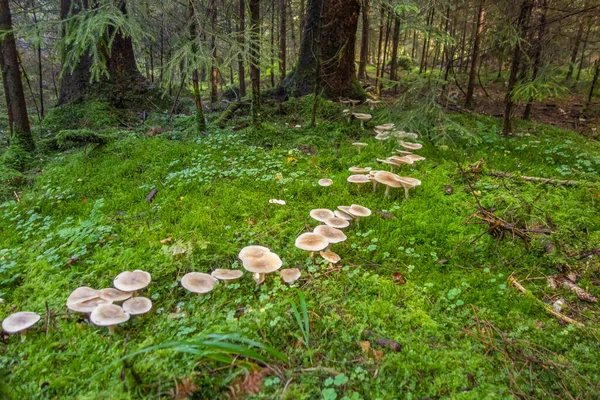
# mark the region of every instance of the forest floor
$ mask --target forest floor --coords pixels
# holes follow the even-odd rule
[[[6,190],[8,200],[0,204],[0,317],[15,311],[34,311],[44,316],[22,343],[15,335],[0,337],[0,398],[75,398],[82,399],[185,398],[192,393],[195,398],[373,399],[502,398],[595,398],[600,390],[600,308],[563,286],[550,287],[546,278],[567,279],[589,294],[600,297],[600,144],[579,134],[548,125],[519,121],[514,137],[501,138],[499,119],[478,115],[437,115],[425,125],[420,111],[386,107],[378,109],[364,131],[356,121],[346,122],[338,104],[323,103],[318,126],[309,129],[310,99],[263,111],[263,127],[232,130],[249,122],[241,116],[224,130],[209,124],[206,135],[194,136],[192,117],[179,116],[172,123],[159,115],[132,130],[106,130],[113,139],[103,145],[90,145],[45,155],[44,168],[26,176],[32,182],[22,190]],[[153,300],[154,310],[119,327],[113,336],[88,322],[85,316],[66,312],[65,300],[78,286],[110,287],[117,273],[141,268],[152,274],[152,284],[141,293]],[[390,121],[398,128],[419,133],[424,161],[400,172],[423,181],[407,200],[400,191],[384,198],[383,189],[359,188],[346,183],[351,165],[383,169],[375,160],[392,155],[398,143],[373,139],[372,126]],[[282,258],[284,267],[302,269],[300,282],[287,287],[274,272],[258,287],[247,272],[237,284],[219,285],[207,296],[192,295],[179,285],[180,277],[190,271],[209,272],[217,268],[242,268],[236,256],[245,245],[265,245]],[[332,247],[343,258],[337,267],[315,262],[294,246],[295,237],[317,226],[308,211],[358,203],[373,210],[373,215],[344,230],[349,240]],[[288,363],[263,352],[268,361],[254,362],[254,370],[238,361],[226,364],[198,355],[159,349],[123,360],[124,356],[148,347],[214,333],[243,335],[285,353]],[[302,305],[300,291],[304,294],[309,329],[295,317],[291,303]],[[577,181],[574,186],[521,180],[521,175]],[[352,143],[358,140],[369,144],[359,155]],[[333,186],[319,187],[319,178],[332,178]],[[514,281],[527,288],[528,296],[518,291]],[[153,189],[158,189],[151,202],[145,199]],[[285,200],[285,205],[271,204],[270,199]],[[500,177],[499,172],[514,174],[514,178]],[[557,309],[563,320],[547,311]],[[583,325],[565,322],[566,316]]]

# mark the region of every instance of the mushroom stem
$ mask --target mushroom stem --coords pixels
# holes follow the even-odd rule
[[[364,129],[364,123],[361,119],[360,123],[361,125],[361,129],[365,130]]]
[[[20,332],[21,342],[24,342],[26,338],[26,331],[24,330]]]
[[[357,146],[358,154],[362,153],[361,152],[361,147],[359,146]]]
[[[373,181],[373,193],[377,192],[376,191],[377,185],[377,181]]]
[[[408,199],[409,197],[409,188],[407,186],[403,186],[405,191],[405,198]]]
[[[390,188],[392,187],[388,186],[387,185],[385,193],[385,197],[389,197],[390,193]]]
[[[310,259],[314,261],[314,252],[311,251],[309,255]]]
[[[110,335],[113,335],[114,333],[114,325],[110,325],[109,327],[108,325],[108,331]]]
[[[356,218],[356,226],[358,229],[359,225],[359,219],[361,218],[357,217]]]
[[[263,283],[265,279],[265,274],[263,273],[254,273],[253,275],[253,279],[255,280],[258,285],[259,283],[259,285]]]

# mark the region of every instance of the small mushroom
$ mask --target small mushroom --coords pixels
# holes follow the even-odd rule
[[[122,307],[125,312],[131,315],[140,315],[144,314],[148,312],[152,309],[152,301],[145,297],[133,297],[123,303]]]
[[[416,154],[408,154],[410,155],[405,155],[403,158],[411,159],[414,162],[418,161],[422,161],[426,160],[426,158]]]
[[[106,300],[101,298],[98,298],[78,303],[68,304],[67,305],[68,308],[73,311],[86,314],[91,313],[94,309],[100,305],[106,305],[114,303],[110,300]]]
[[[398,188],[403,187],[402,183],[398,180],[399,176],[395,174],[389,172],[383,171],[379,171],[381,172],[376,173],[374,177],[378,182],[386,186],[385,196],[388,197],[390,194],[390,188]]]
[[[314,233],[323,236],[330,244],[334,244],[342,242],[347,240],[347,236],[340,230],[326,225],[321,225],[314,228]],[[326,247],[329,248],[329,245]]]
[[[291,268],[289,269],[282,269],[279,274],[283,281],[288,284],[292,283],[296,281],[300,278],[301,274],[300,270],[297,268]]]
[[[369,114],[357,113],[353,113],[353,116],[359,120],[361,124],[361,128],[364,129],[364,122],[369,120],[373,117]]]
[[[329,245],[329,241],[323,236],[316,233],[304,233],[297,238],[295,242],[295,246],[300,249],[307,251],[310,251],[310,258],[313,259],[315,251],[319,251],[325,249]]]
[[[211,276],[219,280],[228,281],[236,280],[243,276],[243,272],[239,270],[223,269],[215,269],[215,270],[211,272]]]
[[[359,187],[359,190],[365,183],[369,183],[370,181],[368,177],[364,175],[351,175],[347,178],[347,182],[355,184]]]
[[[327,251],[321,251],[320,253],[321,257],[328,261],[328,265],[330,268],[333,264],[337,264],[341,259],[341,257],[337,254],[333,252]]]
[[[91,300],[96,299],[100,297],[100,291],[89,287],[84,286],[76,289],[70,294],[66,302],[67,306],[80,303]]]
[[[370,167],[358,167],[354,166],[347,169],[351,172],[355,174],[361,174],[368,173],[372,170],[371,169]]]
[[[376,126],[375,129],[381,131],[390,131],[394,128],[394,124],[392,123],[387,123],[385,124]]]
[[[407,138],[415,140],[418,139],[418,134],[414,133],[407,132],[401,131],[395,131],[391,134],[397,138]]]
[[[99,291],[99,296],[101,299],[113,302],[117,302],[126,300],[133,296],[131,292],[125,292],[117,289],[111,288],[106,288]]]
[[[380,104],[382,102],[378,100],[366,99],[368,100],[364,101],[370,105],[370,110],[373,111],[376,105]]]
[[[101,304],[96,307],[92,312],[90,316],[90,321],[94,324],[98,326],[107,326],[110,334],[112,335],[114,332],[114,327],[129,320],[130,314],[126,313],[123,308],[117,305],[111,304]]]
[[[331,186],[333,183],[334,182],[330,179],[326,178],[323,178],[319,180],[318,183],[320,186],[325,187]]]
[[[116,288],[122,291],[127,292],[133,292],[133,296],[137,296],[137,291],[146,288],[150,284],[151,280],[151,276],[148,272],[140,270],[131,271],[125,271],[121,273],[114,279],[113,284]]]
[[[400,146],[404,147],[405,149],[412,150],[418,150],[422,148],[423,147],[422,144],[409,142],[399,141]]]
[[[405,192],[405,198],[409,199],[409,189],[416,187],[421,185],[421,181],[417,179],[408,177],[398,177],[398,179],[402,184],[404,188]]]
[[[271,252],[265,254],[258,258],[248,258],[243,261],[243,266],[247,271],[252,272],[255,280],[258,284],[264,282],[265,276],[267,274],[275,271],[282,267],[282,259],[276,254]]]
[[[20,333],[22,343],[25,339],[26,331],[40,320],[40,316],[33,312],[17,312],[4,319],[2,323],[2,327],[5,332],[9,334]]]
[[[197,272],[189,272],[183,276],[180,282],[181,286],[187,290],[193,293],[198,294],[204,294],[208,293],[214,289],[215,284],[217,280],[209,274]]]
[[[325,222],[326,219],[334,217],[334,215],[332,211],[328,209],[325,209],[321,208],[319,209],[314,209],[310,211],[310,216],[314,219],[320,222]]]
[[[267,248],[267,247],[255,245],[251,245],[245,247],[239,252],[238,257],[242,261],[247,258],[258,258],[262,257],[265,253],[270,253],[270,249]]]
[[[398,167],[398,164],[395,162],[389,159],[379,159],[378,157],[377,161],[379,162],[390,166],[391,171],[393,171],[395,167]]]
[[[334,228],[341,229],[345,228],[349,226],[349,224],[348,220],[343,218],[334,217],[332,218],[328,218],[328,219],[324,221],[326,225]],[[352,219],[351,216],[350,219]]]
[[[356,105],[360,104],[361,101],[359,100],[355,100],[349,99],[348,101],[350,104],[353,109]]]
[[[368,146],[368,144],[360,142],[355,142],[351,144],[356,147],[357,147],[358,153],[360,154],[362,148]]]
[[[348,221],[352,221],[353,219],[354,218],[345,212],[340,210],[335,210],[334,213],[335,217],[341,219],[347,220]]]
[[[342,111],[342,115],[346,117],[347,117],[347,122],[350,123],[351,116],[352,114],[350,110],[349,109],[345,109]]]
[[[376,134],[375,139],[380,140],[382,141],[387,140],[390,138],[389,132],[381,131],[379,131],[375,130]]]
[[[350,206],[346,212],[350,215],[356,218],[357,227],[359,224],[359,219],[362,217],[366,217],[371,215],[371,210],[365,207],[358,205],[354,204]]]
[[[415,155],[411,152],[410,152],[402,150],[395,150],[395,152],[399,154],[404,156],[405,155]]]

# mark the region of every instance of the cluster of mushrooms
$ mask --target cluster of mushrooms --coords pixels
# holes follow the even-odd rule
[[[342,111],[342,115],[347,118],[348,122],[350,122],[350,119],[353,117],[360,121],[361,129],[364,129],[364,123],[372,118],[372,114],[352,112],[354,108],[362,102],[360,100],[344,99],[340,99],[340,103],[350,106],[350,109],[345,109]],[[370,110],[373,111],[376,105],[380,104],[381,100],[367,99],[364,104],[368,104],[370,106]]]
[[[395,171],[405,165],[412,165],[419,161],[425,160],[425,158],[412,152],[422,148],[422,144],[411,142],[407,142],[403,140],[408,138],[413,140],[418,138],[418,134],[401,131],[394,131],[394,124],[389,123],[375,127],[376,140],[387,140],[393,137],[397,139],[402,149],[395,150],[396,154],[384,159],[377,159],[378,162],[390,166],[390,171],[373,170],[369,167],[358,167],[354,166],[348,169],[353,174],[346,179],[349,183],[358,185],[359,188],[368,183],[373,183],[373,192],[376,192],[377,184],[381,184],[386,187],[385,196],[389,196],[392,188],[403,188],[405,192],[405,197],[409,198],[409,190],[417,186],[421,185],[421,181],[417,179],[398,175]],[[351,144],[356,147],[359,153],[363,147],[365,147],[369,144],[358,142]]]

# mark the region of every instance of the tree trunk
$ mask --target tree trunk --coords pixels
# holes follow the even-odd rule
[[[275,87],[275,0],[272,0],[271,7],[270,40],[270,51],[269,49],[270,57],[270,73],[271,87]]]
[[[7,106],[10,110],[9,115],[12,122],[12,136],[11,144],[16,144],[26,150],[31,151],[35,149],[35,146],[31,132],[27,113],[27,109],[19,67],[16,45],[14,35],[12,32],[12,19],[9,4],[9,0],[0,0],[0,32],[6,32],[0,41],[0,67],[6,92]]]
[[[216,32],[217,20],[217,9],[215,0],[210,0],[209,7],[211,30],[212,30],[210,38],[211,52],[212,56],[211,63],[211,107],[215,105],[218,101],[217,62]]]
[[[517,82],[518,71],[520,63],[521,53],[521,47],[518,41],[513,50],[512,60],[509,81],[506,95],[504,100],[505,108],[502,134],[505,136],[509,136],[512,132],[512,127],[511,120],[513,108],[514,106],[512,98],[512,92]],[[532,0],[523,0],[520,8],[520,12],[517,25],[517,31],[521,39],[524,39],[525,33],[525,26],[529,8],[531,8]]]
[[[398,56],[398,51],[400,31],[400,19],[394,12],[394,25],[392,39],[392,49],[390,71],[390,80],[393,81],[397,80]],[[394,83],[394,90],[396,89],[397,85]]]
[[[128,101],[128,95],[141,89],[145,80],[137,67],[131,38],[125,37],[120,33],[116,33],[110,49],[101,49],[105,53],[106,65],[110,78],[101,80],[101,83],[109,83],[118,86],[118,90],[111,90],[110,94],[116,97],[111,100],[121,107],[123,101]],[[64,72],[61,84],[61,91],[58,104],[61,105],[81,98],[90,91],[91,85],[91,58],[85,53],[80,58],[73,70]],[[73,0],[61,0],[60,16],[63,21],[69,17],[89,8],[88,0],[77,1]],[[122,0],[119,4],[122,14],[127,15],[126,1]],[[107,33],[112,36],[113,31]]]
[[[571,55],[567,74],[564,81],[568,82],[571,80],[574,68],[575,62],[576,64],[578,52],[583,33],[584,25],[581,21],[578,20],[578,28],[576,36],[574,41]]]
[[[479,6],[478,13],[478,17],[476,29],[474,36],[474,40],[472,49],[470,73],[469,78],[466,96],[465,104],[465,108],[471,108],[473,105],[473,98],[477,68],[477,63],[479,50],[483,28],[485,15],[485,0],[481,0]]]
[[[198,70],[194,69],[192,73],[192,81],[195,104],[197,134],[199,134],[206,129],[205,119],[202,106],[199,83],[199,77]],[[198,50],[196,43],[198,35],[198,14],[194,4],[194,0],[189,0],[189,15],[191,19],[190,30],[190,39],[193,43],[192,50],[195,54]],[[182,76],[182,87],[185,77],[186,76]]]
[[[240,51],[238,55],[238,75],[240,95],[243,99],[246,95],[245,72],[244,63],[245,41],[245,0],[239,0],[239,26],[237,39],[240,47]]]
[[[280,53],[280,72],[282,80],[285,79],[286,74],[287,70],[286,64],[287,52],[287,22],[286,18],[287,14],[287,0],[280,0],[280,31],[279,35]]]
[[[250,54],[250,73],[252,85],[252,94],[251,115],[252,125],[258,125],[258,113],[260,105],[260,33],[260,0],[250,0],[249,4],[250,12],[251,34],[249,56]]]
[[[358,75],[359,80],[363,80],[363,83],[368,78],[366,72],[366,68],[368,63],[369,43],[369,20],[370,4],[370,0],[362,0],[362,29],[361,40],[360,57],[360,61]]]
[[[533,57],[533,69],[532,73],[531,82],[535,81],[539,72],[541,66],[543,45],[544,45],[544,39],[546,23],[546,17],[548,9],[548,0],[542,0],[542,9],[539,24],[537,41],[536,42],[536,46]],[[527,104],[522,118],[528,120],[531,115],[532,104],[533,100],[531,98]]]
[[[585,108],[583,109],[588,109],[591,103],[596,85],[600,74],[600,60],[599,58],[596,62],[595,70],[593,78],[588,97]]]
[[[360,4],[358,0],[308,0],[305,27],[298,61],[294,69],[283,82],[283,86],[288,94],[294,96],[301,96],[313,92],[316,78],[315,73],[319,61],[315,56],[313,47],[315,40],[319,42],[321,58],[323,62],[321,66],[321,78],[324,95],[330,98],[346,97],[363,98],[364,94],[356,77],[355,58],[355,44]],[[319,22],[321,7],[323,16],[321,33],[317,38],[316,29]]]
[[[427,70],[427,61],[429,45],[430,38],[429,31],[424,39],[424,43],[423,46],[421,59],[419,71],[419,74]],[[434,14],[435,10],[433,7],[431,10],[430,16],[428,17],[427,24],[426,28],[429,30],[433,23]]]
[[[589,39],[589,37],[593,22],[591,18],[588,18],[588,20],[585,38],[583,42],[580,59],[578,65],[578,69],[576,77],[576,81],[579,81],[582,69],[583,64],[585,59],[585,55]]]
[[[378,43],[377,50],[377,63],[376,74],[375,87],[379,89],[379,82],[380,70],[384,68],[381,64],[382,58],[381,60],[382,46],[383,36],[385,16],[385,7],[380,4],[381,12],[380,18],[379,33]]]

